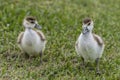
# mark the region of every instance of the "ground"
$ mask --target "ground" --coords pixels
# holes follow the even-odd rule
[[[120,14],[120,8],[119,6],[120,0],[0,0],[0,55],[0,79],[3,80],[119,80],[120,78]],[[94,22],[94,30],[93,32],[101,36],[103,39],[105,43],[105,49],[102,57],[100,61],[100,69],[102,73],[99,77],[95,75],[95,70],[89,70],[88,67],[84,69],[83,70],[80,66],[81,61],[80,57],[76,54],[75,47],[75,43],[77,39],[81,32],[82,20],[87,17],[91,17]],[[28,15],[31,15],[36,17],[38,21],[38,22],[42,27],[42,31],[45,35],[47,40],[46,48],[43,57],[43,63],[41,66],[39,63],[39,57],[30,59],[26,59],[26,58],[19,55],[22,53],[21,51],[17,45],[17,37],[21,31],[24,31],[24,28],[22,24],[23,18]],[[95,65],[92,66],[95,68]]]

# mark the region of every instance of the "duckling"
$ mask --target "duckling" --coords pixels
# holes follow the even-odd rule
[[[77,39],[75,47],[77,54],[81,56],[83,65],[86,63],[84,62],[90,62],[88,61],[93,62],[95,61],[96,65],[96,70],[97,74],[100,74],[99,65],[99,60],[102,56],[104,50],[104,46],[105,46],[103,41],[101,37],[97,35],[92,33],[93,28],[94,26],[93,22],[90,18],[86,18],[83,20],[82,31],[82,32],[78,38],[78,41]]]
[[[45,48],[46,43],[46,39],[43,33],[39,30],[33,30],[33,28],[41,29],[42,28],[38,23],[35,17],[31,16],[28,16],[24,18],[23,23],[24,28],[25,26],[25,31],[20,33],[18,37],[17,42],[21,50],[30,57],[35,56],[41,55],[40,56],[40,61],[42,64],[42,55]]]

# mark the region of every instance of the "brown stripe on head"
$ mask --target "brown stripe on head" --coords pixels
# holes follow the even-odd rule
[[[92,20],[89,18],[85,18],[83,21],[84,24],[90,23]]]
[[[36,18],[32,16],[28,16],[25,18],[28,22],[33,23],[35,23],[36,19]]]

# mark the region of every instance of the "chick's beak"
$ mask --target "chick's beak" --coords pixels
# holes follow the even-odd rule
[[[42,28],[39,24],[35,24],[35,28],[39,29],[43,29]]]
[[[86,28],[85,26],[82,30],[82,33],[85,34],[90,31],[88,29],[87,26]]]

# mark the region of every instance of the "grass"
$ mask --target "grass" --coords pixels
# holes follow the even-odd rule
[[[119,21],[120,19],[119,13],[120,15],[120,8],[119,6],[120,0],[86,0],[34,0],[36,1],[30,0],[9,0],[3,1],[5,0],[0,0],[0,37],[0,72],[0,79],[3,80],[58,80],[119,80],[120,78],[120,23]],[[102,72],[102,75],[98,76],[95,75],[95,71],[90,71],[90,70],[86,68],[85,70],[79,69],[80,64],[81,60],[76,54],[74,47],[76,41],[81,31],[82,21],[85,17],[89,17],[93,19],[95,23],[94,31],[93,32],[98,34],[102,37],[105,42],[105,50],[100,62],[100,68]],[[39,57],[29,60],[22,57],[14,57],[14,55],[19,55],[21,52],[16,43],[17,37],[20,32],[24,30],[24,26],[23,28],[22,23],[23,18],[28,15],[31,15],[37,17],[39,23],[43,28],[42,30],[46,36],[47,40],[47,43],[43,58],[44,62],[43,65],[39,65]]]

